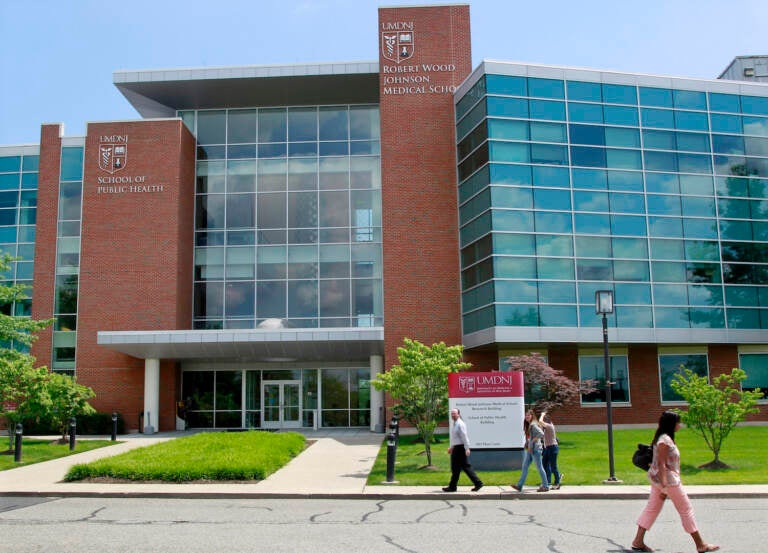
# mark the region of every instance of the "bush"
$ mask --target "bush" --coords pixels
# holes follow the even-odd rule
[[[112,431],[112,414],[99,412],[92,414],[79,417],[76,418],[76,431],[77,435],[110,435]],[[60,435],[60,429],[55,426],[52,421],[44,420],[37,422],[33,420],[27,420],[23,422],[24,436],[37,435]],[[122,416],[118,412],[117,429],[117,434],[125,434],[125,423]]]
[[[45,435],[59,435],[59,430],[55,426],[52,421],[43,420],[37,421],[27,419],[22,421],[24,436]]]

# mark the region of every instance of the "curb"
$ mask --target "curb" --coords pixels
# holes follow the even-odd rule
[[[283,492],[171,491],[166,492],[148,491],[138,491],[134,492],[114,491],[52,490],[48,491],[17,491],[1,492],[0,497],[68,497],[91,498],[137,498],[220,499],[312,499],[335,500],[436,500],[446,501],[455,500],[506,500],[510,501],[571,500],[646,500],[649,493],[633,492],[600,494],[575,491],[555,494],[524,493],[505,491],[491,493],[457,492],[452,493],[440,492],[393,493],[376,491],[347,493],[317,492]],[[742,491],[726,492],[721,490],[711,492],[689,492],[688,496],[693,499],[711,499],[768,498],[768,492],[757,491],[753,492]]]

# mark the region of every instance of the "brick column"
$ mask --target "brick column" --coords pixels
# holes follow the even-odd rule
[[[379,9],[380,84],[383,232],[385,351],[384,370],[399,362],[396,351],[406,337],[418,340],[428,345],[442,340],[449,345],[461,344],[461,329],[456,154],[453,91],[471,72],[471,55],[469,9],[467,5],[387,8]]]
[[[170,119],[89,124],[86,142],[82,216],[82,229],[77,348],[77,369],[80,382],[93,388],[98,393],[93,403],[98,410],[122,412],[129,428],[138,428],[138,416],[144,409],[144,361],[97,346],[97,331],[174,330],[191,328],[195,140],[180,120]],[[160,388],[152,392],[159,406],[152,411],[151,425],[158,431],[175,429],[175,406],[178,374],[174,362],[159,361],[155,380]]]
[[[32,313],[32,318],[36,320],[53,318],[54,306],[58,205],[61,152],[61,124],[48,124],[42,126],[41,131],[35,240]],[[36,366],[50,366],[52,361],[52,348],[53,326],[37,333],[37,341],[32,345],[31,353],[36,359]]]

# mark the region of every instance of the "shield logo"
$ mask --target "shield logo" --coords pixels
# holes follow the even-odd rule
[[[415,49],[415,33],[412,31],[401,31],[399,32],[383,32],[381,48],[383,57],[398,64],[412,57]]]
[[[123,143],[116,144],[104,143],[99,144],[99,168],[111,174],[112,174],[124,168],[127,162],[127,144]]]
[[[465,377],[459,376],[458,380],[459,382],[459,388],[462,392],[467,393],[473,392],[475,389],[475,377]]]

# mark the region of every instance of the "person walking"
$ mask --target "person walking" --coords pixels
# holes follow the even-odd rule
[[[536,492],[549,492],[549,486],[542,463],[543,444],[544,432],[538,423],[533,410],[529,410],[525,415],[524,426],[526,441],[521,475],[518,483],[511,486],[520,493],[522,491],[531,463],[534,462],[541,478],[541,483]]]
[[[559,452],[559,446],[555,426],[552,422],[550,417],[544,410],[539,417],[539,423],[543,430],[544,434],[544,446],[542,459],[542,463],[545,471],[547,484],[553,489],[560,489],[562,476],[557,464]],[[551,482],[554,476],[554,483]]]
[[[465,422],[461,418],[459,409],[451,409],[450,415],[453,422],[450,434],[450,446],[447,453],[451,456],[451,478],[447,487],[441,488],[445,492],[457,492],[457,485],[462,469],[475,486],[471,490],[477,492],[483,487],[483,483],[476,474],[469,463],[470,449],[468,436]]]
[[[675,442],[675,434],[681,425],[679,413],[667,410],[660,417],[657,429],[652,442],[653,458],[648,474],[651,485],[650,495],[646,506],[637,520],[637,531],[631,545],[631,550],[649,552],[654,550],[645,544],[645,535],[657,518],[667,497],[671,499],[680,516],[684,530],[692,536],[698,553],[715,551],[721,548],[717,545],[709,544],[703,541],[696,524],[693,507],[682,485],[680,474],[680,454]]]

